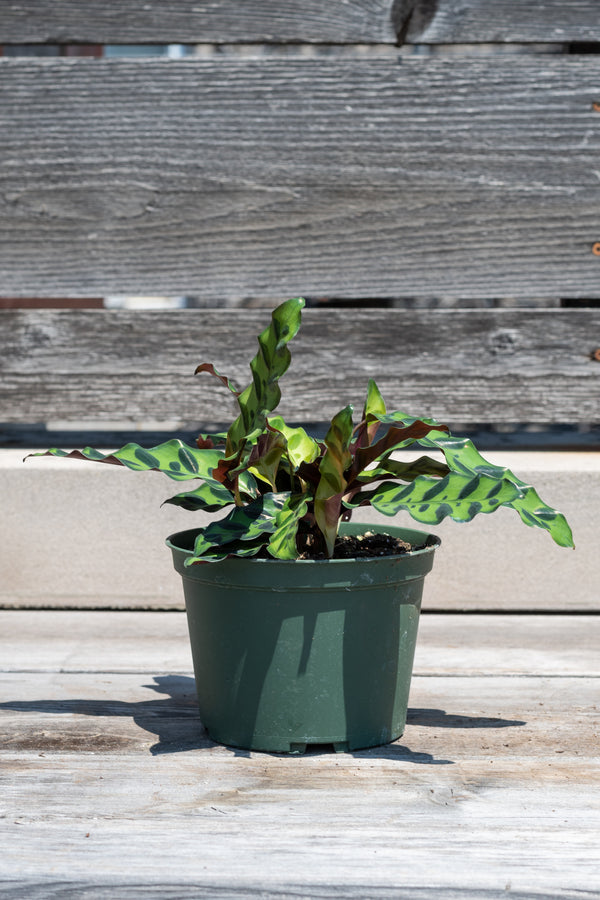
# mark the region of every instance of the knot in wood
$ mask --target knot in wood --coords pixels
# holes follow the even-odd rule
[[[492,353],[498,355],[509,355],[514,353],[517,348],[517,333],[507,329],[501,329],[489,335],[488,342],[489,346]]]

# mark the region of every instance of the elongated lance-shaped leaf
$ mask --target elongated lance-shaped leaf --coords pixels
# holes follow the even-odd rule
[[[496,465],[485,459],[469,439],[452,435],[447,431],[447,427],[439,424],[416,442],[423,448],[441,450],[451,471],[469,475],[482,474],[497,480],[508,480],[520,490],[515,498],[505,501],[503,505],[515,509],[525,524],[546,530],[559,546],[574,547],[572,532],[564,515],[546,504],[533,487],[520,479],[508,468]],[[401,411],[395,411],[379,418],[383,424],[407,423],[414,422],[414,418]],[[424,420],[435,427],[435,421]]]
[[[207,552],[215,547],[223,548],[235,542],[253,542],[260,540],[264,546],[268,543],[268,536],[274,532],[276,527],[276,516],[290,496],[289,491],[280,493],[265,493],[248,505],[234,508],[229,514],[219,521],[211,522],[197,537],[192,555],[186,561],[185,566],[204,561]],[[225,555],[229,555],[229,549]]]
[[[205,550],[201,557],[192,557],[185,560],[185,566],[218,562],[232,556],[241,557],[250,557],[255,556],[263,550],[265,546],[265,538],[262,536],[252,541],[245,541],[237,540],[221,546],[216,545]]]
[[[252,383],[237,397],[241,413],[229,428],[226,449],[227,458],[234,457],[244,450],[245,443],[261,433],[265,425],[267,415],[275,410],[280,400],[279,378],[287,371],[291,360],[291,354],[286,344],[297,334],[301,320],[301,311],[306,303],[301,297],[286,301],[273,311],[271,323],[258,337],[259,351],[250,364],[252,375]]]
[[[172,479],[179,481],[195,478],[210,478],[213,470],[224,456],[224,450],[191,447],[178,439],[174,439],[149,449],[144,448],[135,443],[130,443],[118,450],[105,454],[89,446],[82,450],[66,451],[54,448],[40,453],[30,454],[32,456],[53,456],[66,458],[81,459],[124,466],[135,471],[154,470],[162,472]]]
[[[412,481],[420,475],[426,475],[442,477],[448,474],[450,470],[447,464],[427,456],[422,456],[415,460],[404,462],[392,459],[385,459],[377,463],[374,467],[361,472],[357,477],[358,482],[371,483],[380,480],[393,478],[408,482]]]
[[[484,458],[469,439],[441,433],[437,434],[432,432],[423,443],[426,446],[434,446],[442,451],[450,468],[456,471],[471,473],[480,473],[491,477],[508,479],[521,490],[519,495],[512,500],[506,501],[504,505],[516,510],[525,524],[548,531],[552,539],[561,547],[574,547],[573,535],[566,519],[562,514],[545,503],[532,485],[525,483],[506,467],[494,465]]]
[[[256,443],[253,447],[247,462],[248,470],[256,477],[270,485],[272,489],[276,491],[276,479],[282,456],[285,452],[287,443],[284,436],[280,432],[268,430],[259,436]]]
[[[236,497],[226,488],[217,482],[205,482],[194,490],[177,494],[163,502],[178,506],[187,510],[196,511],[215,512],[234,503]]]
[[[236,396],[240,394],[239,390],[229,378],[218,371],[212,363],[202,363],[196,367],[194,374],[199,374],[203,372],[207,372],[217,379],[232,393]]]
[[[234,494],[217,481],[207,479],[203,484],[199,485],[196,489],[178,494],[163,502],[178,506],[193,511],[215,512],[235,502]],[[249,471],[241,473],[238,483],[238,495],[245,504],[253,501],[258,495],[256,480]]]
[[[394,451],[410,446],[425,436],[431,431],[440,427],[437,423],[431,423],[426,420],[412,419],[408,422],[391,426],[383,437],[373,444],[357,449],[350,477],[352,480],[362,473],[373,463],[385,459]]]
[[[493,464],[482,456],[470,440],[441,432],[432,432],[419,443],[423,446],[434,447],[442,451],[451,470],[469,475],[482,474],[497,480],[508,480],[518,488],[519,492],[516,497],[505,501],[503,505],[516,510],[525,524],[548,531],[553,540],[560,546],[574,547],[572,532],[564,515],[547,505],[540,497],[534,487],[521,480],[508,468]]]
[[[382,396],[376,383],[373,379],[369,379],[366,398],[361,422],[357,432],[356,443],[357,448],[371,445],[380,426],[380,417],[386,414],[386,406]]]
[[[470,522],[478,513],[491,513],[504,503],[518,497],[519,489],[508,480],[499,480],[483,475],[463,475],[453,472],[440,479],[420,475],[409,485],[381,484],[371,492],[357,495],[356,502],[344,502],[350,508],[369,502],[378,511],[391,517],[403,510],[407,511],[417,521],[432,525],[438,524],[447,516],[458,522]]]
[[[352,462],[352,458],[349,448],[353,432],[352,408],[350,404],[342,410],[333,418],[325,439],[326,451],[319,466],[320,479],[315,492],[314,505],[314,513],[316,522],[325,539],[328,556],[333,557],[335,540],[338,532],[342,497],[348,484],[344,474]]]
[[[300,520],[305,516],[308,506],[306,496],[296,494],[290,496],[276,516],[276,528],[269,538],[268,547],[269,553],[276,558],[283,559],[297,559],[298,553],[296,540]]]

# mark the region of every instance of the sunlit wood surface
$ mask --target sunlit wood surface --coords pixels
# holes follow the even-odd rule
[[[393,745],[342,755],[317,747],[301,758],[249,753],[215,745],[208,739],[197,714],[184,614],[176,612],[6,611],[0,613],[2,644],[0,684],[0,896],[12,898],[207,897],[505,898],[588,898],[600,896],[600,773],[598,719],[600,672],[600,619],[595,616],[423,614],[406,733]]]

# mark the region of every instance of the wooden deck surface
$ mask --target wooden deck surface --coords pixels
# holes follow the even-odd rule
[[[598,711],[600,678],[600,617],[595,615],[423,614],[406,733],[396,744],[344,755],[317,748],[300,758],[237,751],[211,743],[197,716],[184,614],[176,612],[22,611],[0,611],[0,849],[0,898],[26,900],[66,898],[318,897],[395,898],[519,898],[600,898],[600,776]]]

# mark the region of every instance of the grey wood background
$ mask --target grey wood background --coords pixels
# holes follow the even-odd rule
[[[288,0],[173,0],[166,4],[157,0],[137,2],[86,0],[12,0],[3,4],[0,26],[0,42],[12,43],[138,43],[263,42],[368,43],[406,41],[430,43],[594,41],[600,38],[600,22],[596,0],[547,0],[543,3],[520,0],[473,0],[467,4],[460,0],[305,0],[301,3]]]
[[[511,59],[510,66],[486,59],[372,60],[220,60],[214,61],[0,60],[0,268],[3,295],[95,297],[113,293],[190,294],[218,304],[222,299],[307,295],[346,297],[600,297],[600,257],[592,251],[600,236],[600,114],[593,107],[599,96],[600,60],[594,57],[532,57]]]
[[[600,37],[600,21],[598,6],[595,0],[532,0],[468,0],[398,0],[394,9],[396,20],[406,41],[439,44],[488,42],[525,43],[538,42],[597,41]]]
[[[292,420],[319,421],[353,401],[359,415],[369,377],[376,378],[391,409],[400,408],[412,413],[468,422],[600,422],[600,362],[592,355],[600,346],[600,309],[484,310],[306,309],[302,329],[292,345],[292,364],[282,383],[281,411]],[[50,418],[68,420],[176,421],[194,423],[229,420],[235,413],[230,394],[208,375],[192,377],[196,364],[212,361],[241,387],[250,382],[248,364],[257,350],[256,337],[271,318],[268,309],[256,310],[192,310],[157,312],[113,310],[10,310],[0,313],[0,408],[4,422],[39,422]]]

